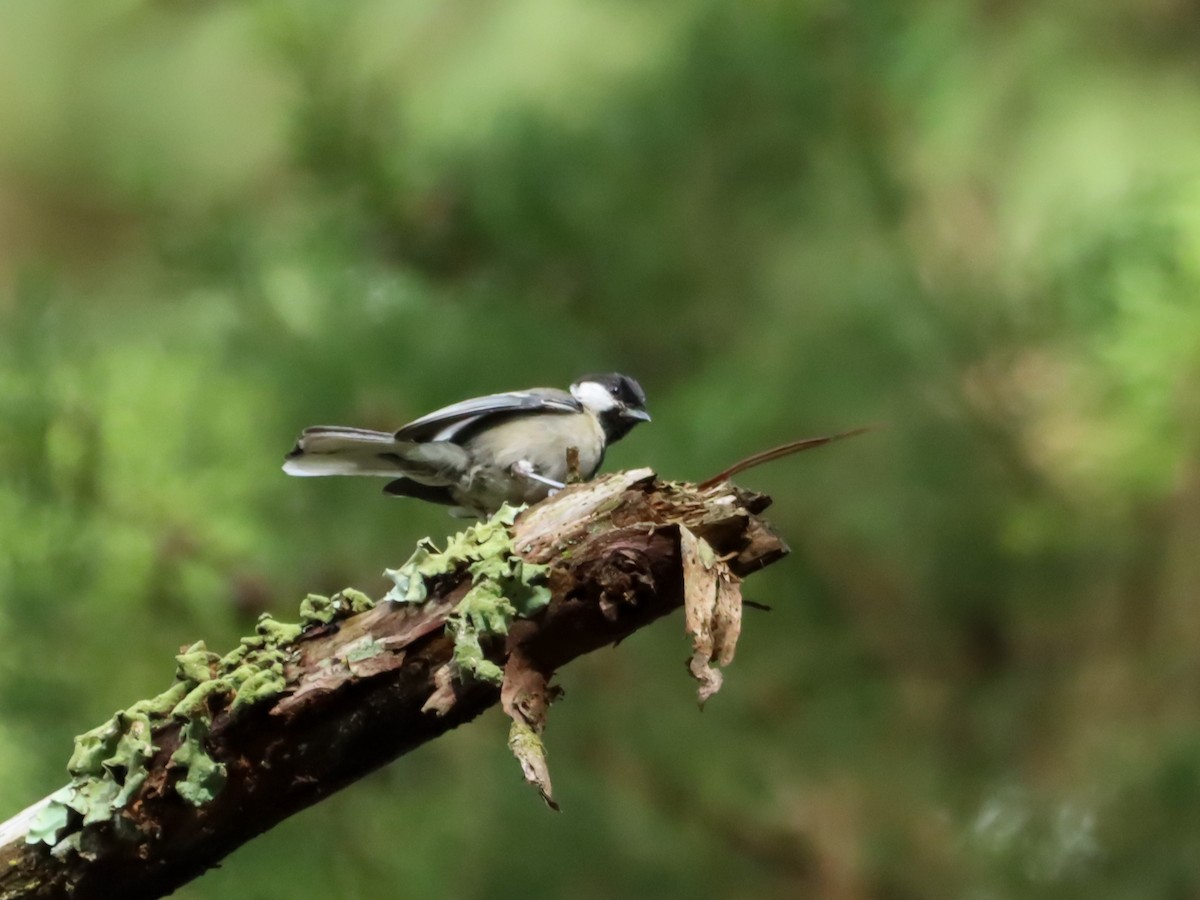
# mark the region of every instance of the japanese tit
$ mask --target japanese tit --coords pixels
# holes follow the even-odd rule
[[[564,485],[572,474],[567,452],[573,448],[578,453],[577,472],[585,481],[597,473],[608,445],[624,437],[637,423],[650,421],[643,389],[635,379],[618,373],[588,375],[571,384],[569,392],[551,388],[536,388],[469,399],[429,413],[392,433],[345,427],[319,426],[305,429],[284,462],[283,471],[294,476],[354,475],[392,477],[384,492],[447,505],[456,516],[487,516],[504,504],[536,503]]]

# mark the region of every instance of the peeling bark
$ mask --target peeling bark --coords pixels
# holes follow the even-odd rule
[[[556,811],[560,808],[553,797],[548,765],[542,737],[550,704],[559,696],[559,690],[549,686],[550,676],[534,667],[518,646],[510,652],[505,668],[501,694],[502,707],[511,720],[509,747],[520,764],[526,781],[537,789],[544,802]]]
[[[787,548],[758,515],[770,500],[723,483],[703,487],[659,482],[649,470],[637,470],[573,486],[522,514],[513,526],[514,548],[528,562],[549,564],[550,605],[531,618],[514,620],[506,638],[485,647],[488,658],[506,670],[504,689],[483,681],[460,681],[452,662],[453,640],[444,630],[447,618],[472,585],[464,572],[436,579],[422,605],[387,603],[332,623],[307,628],[291,646],[284,694],[233,714],[227,708],[216,712],[205,744],[211,757],[226,768],[227,780],[214,799],[196,807],[183,801],[173,787],[180,773],[168,764],[182,742],[178,723],[155,731],[148,775],[123,812],[133,827],[122,837],[107,823],[87,827],[84,856],[74,851],[53,855],[45,844],[26,844],[26,835],[44,800],[0,826],[0,898],[149,898],[163,896],[212,867],[234,849],[284,819],[502,701],[518,732],[515,750],[528,780],[553,804],[541,741],[553,672],[574,658],[618,641],[682,605],[698,574],[685,575],[682,542],[695,554],[703,542],[716,557],[705,648],[702,668],[731,659],[736,633],[728,613],[738,579],[782,557]]]

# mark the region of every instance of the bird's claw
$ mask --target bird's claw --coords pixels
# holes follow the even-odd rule
[[[550,496],[565,487],[564,483],[548,478],[537,473],[534,469],[532,464],[527,460],[519,460],[513,467],[514,472],[528,479],[545,485],[551,488]]]

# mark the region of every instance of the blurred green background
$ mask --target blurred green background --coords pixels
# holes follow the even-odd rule
[[[525,0],[490,2],[6,0],[0,9],[0,819],[61,785],[72,736],[169,683],[176,647],[199,638],[226,650],[263,609],[287,616],[305,593],[354,586],[376,594],[417,538],[455,529],[442,510],[380,497],[376,481],[286,479],[278,465],[300,427],[324,422],[388,428],[461,397],[619,368],[644,382],[655,419],[611,453],[608,468],[650,465],[669,478],[703,478],[743,455],[783,441],[875,421],[886,430],[745,474],[741,482],[777,498],[770,515],[796,552],[747,584],[774,612],[750,614],[725,690],[698,715],[678,617],[568,668],[547,736],[562,815],[549,814],[522,782],[497,713],[436,742],[251,843],[178,897],[777,898],[1194,897],[1200,895],[1200,102],[1200,13],[1182,0],[1107,3]]]

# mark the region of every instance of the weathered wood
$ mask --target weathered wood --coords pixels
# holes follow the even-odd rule
[[[453,642],[444,629],[448,615],[472,585],[462,572],[435,581],[423,605],[387,603],[329,625],[308,628],[294,643],[283,695],[236,714],[217,711],[207,743],[211,756],[227,767],[228,779],[214,799],[198,807],[183,801],[172,786],[179,773],[167,765],[181,741],[178,724],[156,731],[149,776],[124,811],[138,837],[119,837],[107,823],[89,826],[88,859],[72,851],[53,855],[45,844],[26,844],[24,837],[44,800],[0,826],[0,898],[149,898],[163,896],[205,871],[249,839],[419,745],[475,717],[501,699],[495,684],[451,678]],[[544,688],[554,671],[578,656],[620,640],[684,604],[680,526],[707,542],[739,577],[777,560],[787,549],[757,515],[770,501],[723,483],[704,487],[662,483],[645,469],[572,486],[520,516],[513,527],[513,547],[528,562],[549,564],[550,605],[532,618],[515,620],[506,639],[484,649],[492,661],[538,672],[527,683]],[[525,697],[524,713],[537,731],[548,697]],[[509,712],[523,701],[509,692],[504,703]],[[353,651],[371,642],[373,654],[363,659]]]

